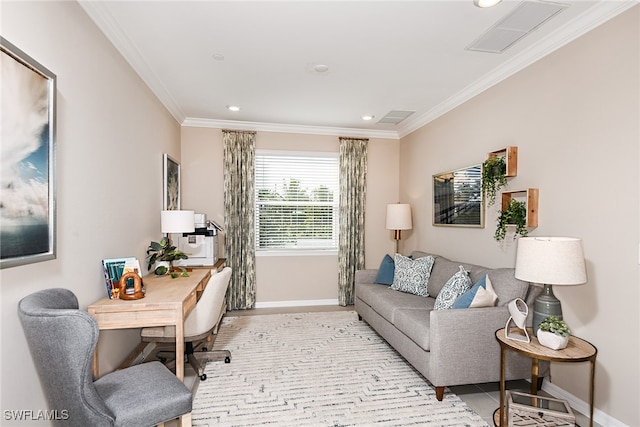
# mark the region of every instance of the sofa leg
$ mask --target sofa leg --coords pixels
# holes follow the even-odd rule
[[[541,390],[543,385],[544,377],[540,377],[538,378],[537,379],[537,391],[539,391]]]
[[[436,393],[436,397],[438,401],[442,401],[444,396],[444,391],[445,387],[443,386],[437,386],[435,387]]]
[[[361,315],[359,313],[358,315],[358,320],[361,321],[363,320]]]

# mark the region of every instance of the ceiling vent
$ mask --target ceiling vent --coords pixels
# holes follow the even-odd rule
[[[378,123],[391,124],[397,124],[399,123],[414,113],[414,111],[405,111],[393,110],[388,113],[378,121]]]
[[[531,1],[523,1],[509,14],[502,19],[469,46],[465,50],[493,53],[502,53],[508,48],[565,9],[568,5],[556,3]]]

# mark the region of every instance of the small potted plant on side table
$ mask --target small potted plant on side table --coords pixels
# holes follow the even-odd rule
[[[543,320],[540,324],[536,335],[541,345],[555,350],[559,350],[565,348],[569,342],[570,330],[566,323],[555,316],[549,316]]]
[[[153,272],[157,275],[161,275],[170,274],[173,279],[179,276],[188,276],[187,270],[184,267],[174,268],[173,261],[183,259],[188,259],[187,255],[172,245],[169,239],[164,238],[157,242],[152,241],[147,249],[148,270],[150,271],[153,265],[160,262],[168,262],[169,267],[162,265],[157,266]]]

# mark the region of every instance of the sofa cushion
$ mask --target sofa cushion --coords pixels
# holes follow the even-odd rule
[[[430,256],[417,259],[412,259],[397,253],[394,258],[395,264],[394,278],[390,289],[425,297],[428,296],[428,284],[429,278],[434,261],[434,258]]]
[[[376,278],[374,283],[388,285],[392,285],[394,277],[395,264],[393,259],[390,255],[386,254],[380,264]]]
[[[512,300],[516,298],[526,299],[529,283],[515,278],[515,268],[498,268],[487,271],[493,287],[498,297],[497,306],[503,306],[508,304]]]
[[[454,274],[445,284],[440,292],[437,296],[434,306],[434,310],[440,310],[452,308],[456,299],[472,287],[472,283],[468,273],[461,264],[459,267],[459,271]]]
[[[358,283],[356,286],[356,297],[368,305],[376,312],[391,323],[395,323],[395,316],[398,309],[411,309],[428,310],[432,309],[435,300],[432,298],[419,298],[412,294],[394,291],[387,287],[374,284],[368,284]]]
[[[455,301],[453,307],[455,309],[467,308],[488,307],[494,306],[498,298],[498,297],[494,290],[488,275],[484,275],[481,279],[476,282],[468,291],[458,297]]]
[[[419,309],[398,309],[396,312],[394,326],[408,337],[424,350],[429,352],[430,324],[430,316],[431,310]],[[435,300],[431,298],[426,299],[434,302]]]

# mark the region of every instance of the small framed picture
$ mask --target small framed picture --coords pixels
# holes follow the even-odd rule
[[[163,200],[164,210],[180,210],[180,164],[165,152],[163,155]]]
[[[0,125],[2,132],[0,148],[0,241],[0,269],[49,260],[56,258],[56,198],[55,175],[56,75],[5,39],[0,36],[0,63],[2,79]]]

